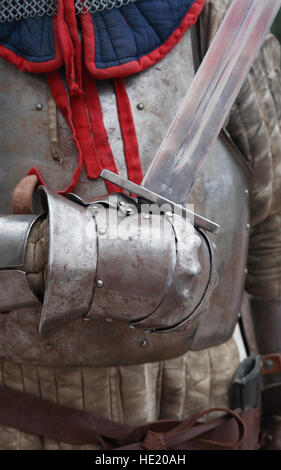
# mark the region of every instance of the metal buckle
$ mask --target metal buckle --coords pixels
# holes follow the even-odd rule
[[[281,354],[275,353],[277,354],[272,354],[264,355],[262,359],[262,374],[265,375],[281,372]]]
[[[231,407],[235,409],[239,408],[243,410],[249,407],[257,407],[260,401],[261,385],[262,356],[249,356],[239,366],[234,376],[230,391]]]

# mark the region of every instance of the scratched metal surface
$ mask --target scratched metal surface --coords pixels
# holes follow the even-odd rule
[[[223,230],[217,235],[212,237],[217,249],[217,265],[221,280],[211,299],[210,308],[205,312],[195,336],[186,333],[184,328],[173,332],[147,336],[141,332],[124,327],[121,322],[111,323],[101,320],[78,320],[46,340],[41,340],[38,334],[40,314],[39,309],[13,312],[0,319],[0,355],[22,362],[59,365],[108,365],[138,363],[175,357],[190,349],[200,349],[223,342],[231,336],[237,319],[244,282],[248,234],[247,224],[249,219],[248,196],[245,192],[248,184],[246,174],[224,140],[219,138],[201,171],[188,201],[194,203],[196,211],[220,224]],[[37,166],[50,187],[57,190],[62,189],[70,182],[76,164],[77,154],[69,132],[61,116],[59,120],[60,145],[64,156],[62,164],[53,160],[49,149],[47,113],[47,86],[44,78],[23,73],[1,60],[0,67],[0,182],[1,189],[0,213],[11,213],[11,193],[16,184],[27,172],[31,166]],[[189,32],[168,56],[152,68],[126,80],[129,95],[137,131],[143,168],[146,171],[164,136],[194,75],[190,36]],[[110,82],[104,82],[99,87],[106,125],[120,174],[126,176],[121,136],[116,111],[115,99]],[[76,191],[80,196],[88,198],[106,193],[103,181],[89,181],[84,172]],[[44,104],[41,111],[35,110],[38,103]],[[136,108],[139,103],[143,103],[143,111]]]

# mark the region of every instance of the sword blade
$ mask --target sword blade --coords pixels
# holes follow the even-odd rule
[[[200,169],[212,145],[216,139],[234,102],[270,27],[281,5],[281,0],[234,0],[225,17],[189,89],[181,107],[175,117],[157,153],[142,182],[142,186],[176,203],[185,203]]]

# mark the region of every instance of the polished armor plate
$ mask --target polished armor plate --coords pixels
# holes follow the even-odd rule
[[[0,216],[0,269],[22,267],[25,262],[25,253],[28,236],[33,225],[38,218],[38,216],[32,215],[23,215],[3,216]]]

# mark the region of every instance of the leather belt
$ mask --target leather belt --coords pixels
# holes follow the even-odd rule
[[[281,382],[275,382],[275,383],[265,386],[262,392],[262,404],[263,414],[266,416],[281,415]],[[264,356],[263,357],[263,362],[262,373],[266,376],[270,374],[275,374],[281,372],[281,354],[269,354]]]
[[[83,444],[98,443],[102,449],[153,450],[173,449],[182,450],[221,450],[256,449],[258,439],[260,414],[259,409],[249,408],[245,411],[237,410],[233,411],[226,408],[213,408],[194,413],[185,420],[161,420],[134,427],[113,422],[96,416],[92,413],[73,409],[21,392],[0,386],[0,424],[18,429],[25,432],[52,438],[59,441],[74,444]],[[205,423],[198,423],[199,419],[215,411],[221,411],[225,415]]]

